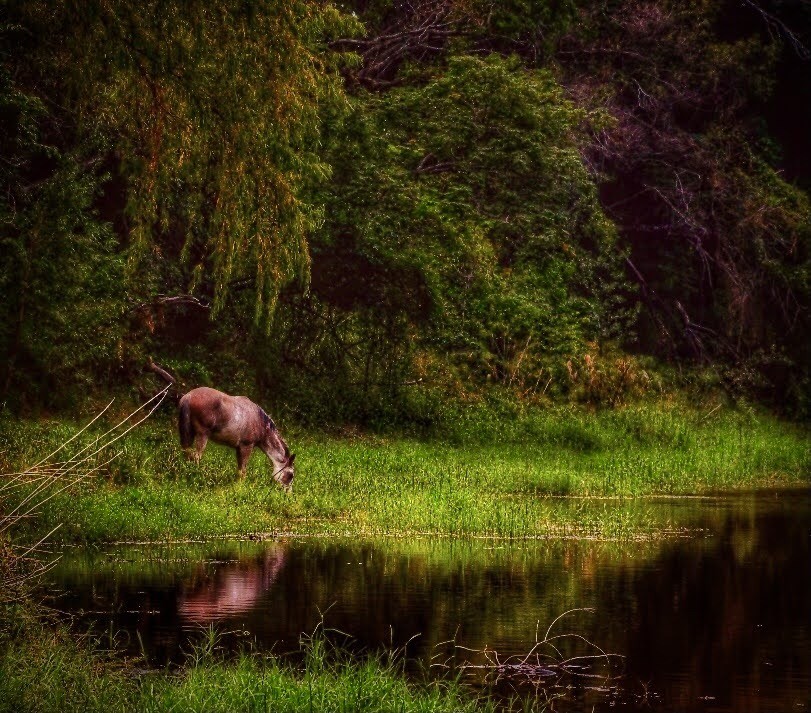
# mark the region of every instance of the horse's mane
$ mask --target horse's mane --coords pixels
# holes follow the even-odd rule
[[[269,415],[260,407],[258,407],[259,409],[260,416],[262,419],[264,425],[270,427],[270,429],[278,432],[278,429],[273,421]]]
[[[270,416],[259,406],[259,412],[265,426],[270,428],[270,429],[282,445],[285,457],[289,457],[290,453],[290,450],[286,442],[279,432],[277,427]]]

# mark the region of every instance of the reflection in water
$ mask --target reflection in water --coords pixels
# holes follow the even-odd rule
[[[691,537],[655,543],[612,543],[561,541],[510,544],[490,541],[293,541],[286,543],[229,543],[195,547],[125,548],[64,558],[52,573],[53,582],[65,592],[58,607],[80,613],[98,629],[131,632],[134,652],[143,644],[154,664],[180,660],[201,627],[215,623],[223,631],[249,633],[252,646],[294,651],[302,632],[312,632],[326,610],[326,625],[349,633],[362,647],[407,646],[408,655],[426,666],[438,660],[452,663],[476,656],[443,642],[453,639],[461,646],[498,652],[501,658],[526,653],[560,613],[578,607],[594,607],[595,613],[576,612],[558,624],[555,631],[576,633],[625,658],[625,677],[600,684],[602,693],[583,686],[570,692],[570,710],[605,710],[624,703],[624,708],[672,711],[807,711],[811,684],[811,498],[805,493],[646,503],[660,518],[702,529]],[[560,642],[563,657],[586,653],[576,638]],[[229,640],[235,647],[245,642],[233,633]]]
[[[183,587],[178,599],[177,610],[180,619],[191,624],[208,625],[233,616],[249,612],[257,606],[276,580],[285,562],[285,552],[284,545],[269,546],[261,556],[254,560],[238,560],[232,564],[215,569],[212,575],[190,587]]]

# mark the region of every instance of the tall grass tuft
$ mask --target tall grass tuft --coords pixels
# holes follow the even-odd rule
[[[241,712],[298,713],[321,711],[383,713],[490,713],[510,709],[509,703],[499,708],[492,699],[477,696],[454,680],[426,680],[421,683],[407,682],[396,659],[370,655],[362,660],[354,659],[348,652],[332,647],[322,635],[304,640],[298,661],[247,654],[229,662],[217,655],[216,637],[206,637],[203,644],[191,653],[187,664],[174,671],[134,671],[103,651],[68,635],[64,629],[41,631],[13,643],[0,652],[0,713],[106,713],[136,710],[145,713],[164,713],[183,711],[237,713]]]

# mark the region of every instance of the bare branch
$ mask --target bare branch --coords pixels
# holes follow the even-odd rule
[[[763,9],[760,5],[752,0],[743,0],[743,3],[751,8],[761,15],[769,28],[777,30],[778,34],[785,37],[795,52],[801,59],[806,60],[811,59],[811,52],[788,26],[779,18]]]
[[[206,310],[210,310],[210,304],[193,295],[187,294],[181,294],[179,295],[158,295],[148,302],[141,303],[133,307],[131,311],[145,310],[164,305],[180,305],[191,306]]]
[[[365,39],[343,38],[332,41],[328,46],[333,49],[354,50],[360,54],[363,60],[362,66],[354,76],[358,82],[371,89],[384,89],[396,84],[395,74],[398,66],[408,58],[421,60],[442,53],[449,38],[466,34],[464,27],[467,20],[463,10],[458,8],[454,0],[443,0],[436,2],[423,1],[406,3],[400,7],[391,23],[376,36]]]

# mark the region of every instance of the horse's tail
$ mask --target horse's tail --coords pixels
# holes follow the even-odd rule
[[[179,407],[179,414],[178,425],[181,444],[183,448],[190,448],[194,442],[194,430],[192,424],[190,406],[187,400],[181,399]]]

